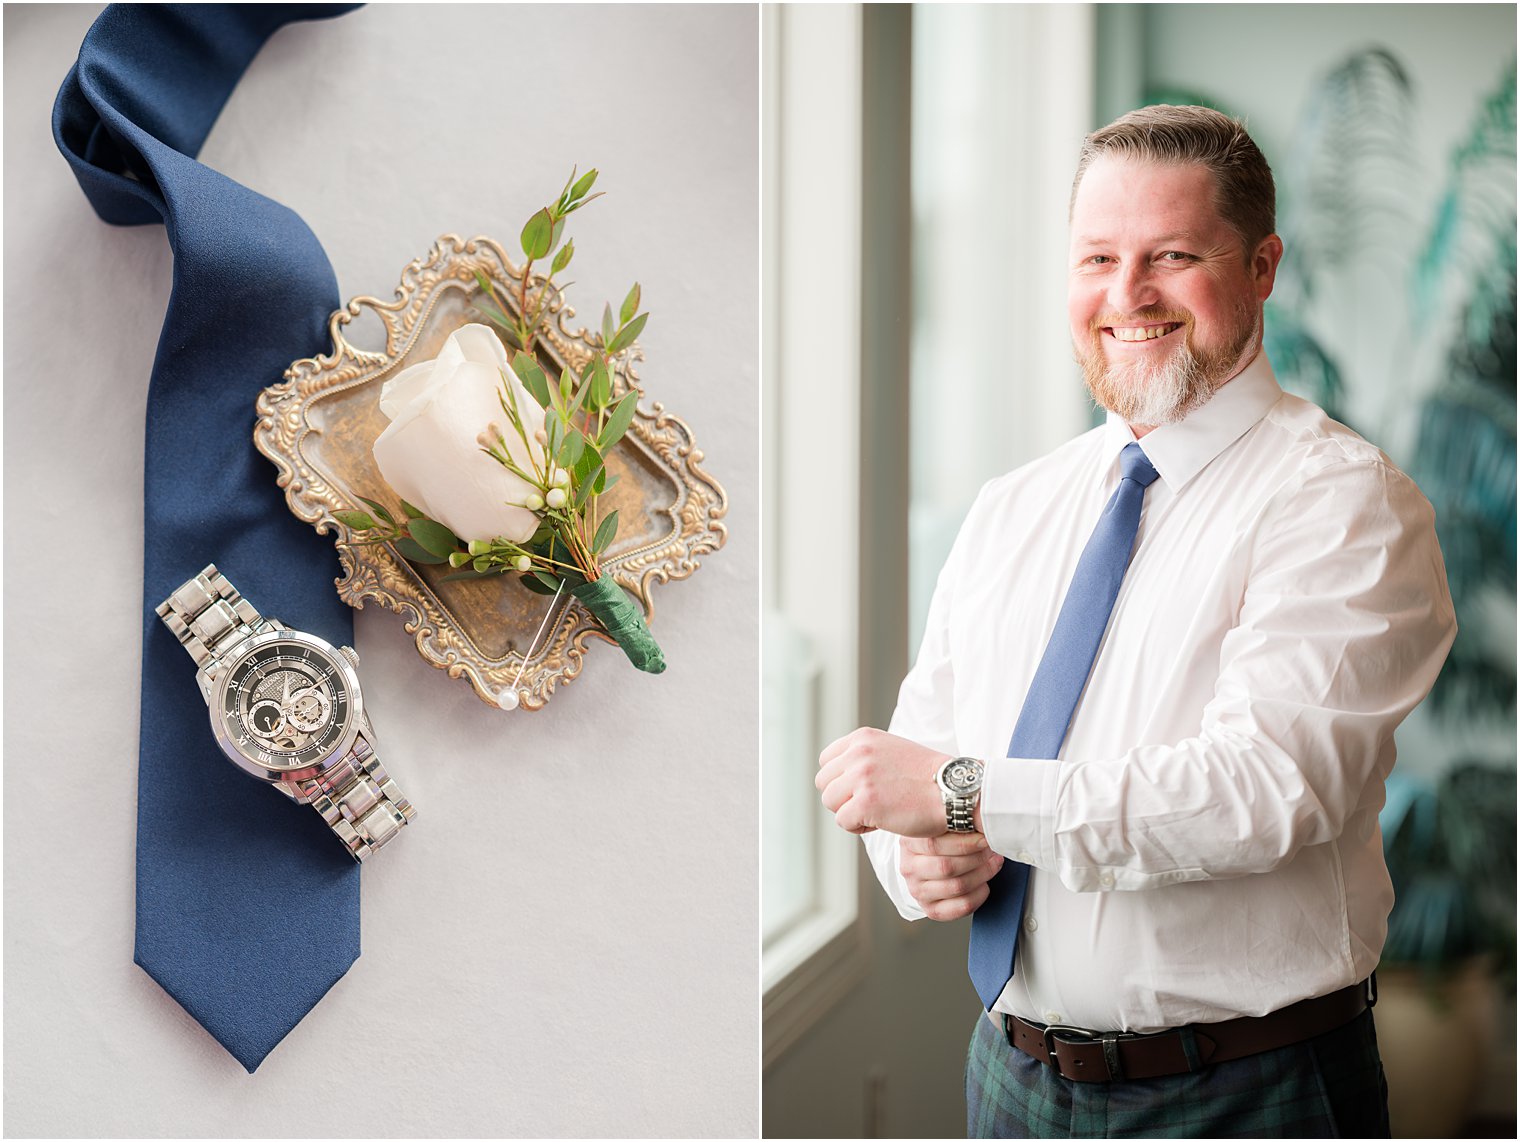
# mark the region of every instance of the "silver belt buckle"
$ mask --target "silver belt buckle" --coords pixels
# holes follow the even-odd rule
[[[1139,1037],[1132,1034],[1115,1032],[1102,1033],[1065,1025],[1054,1024],[1045,1026],[1042,1032],[1042,1042],[1054,1069],[1065,1077],[1072,1078],[1065,1075],[1056,1048],[1056,1033],[1066,1036],[1100,1044],[1108,1072],[1107,1081],[1120,1081],[1125,1077],[1118,1050],[1119,1039]]]

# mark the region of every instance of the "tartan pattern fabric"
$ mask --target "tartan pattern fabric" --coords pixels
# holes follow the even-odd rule
[[[1009,1045],[999,1026],[980,1015],[969,1048],[966,1067],[967,1137],[982,1138],[1388,1138],[1387,1092],[1370,1009],[1343,1027],[1306,1042],[1204,1068],[1197,1072],[1151,1079],[1103,1083],[1075,1082],[1061,1077],[1044,1064]]]

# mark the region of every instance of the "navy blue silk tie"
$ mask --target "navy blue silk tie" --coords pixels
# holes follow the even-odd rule
[[[270,36],[288,22],[336,15],[354,6],[113,5],[92,26],[54,104],[54,136],[96,213],[109,224],[163,224],[173,253],[173,286],[150,380],[146,428],[142,679],[138,807],[136,961],[251,1072],[359,956],[359,869],[318,816],[241,773],[219,752],[194,675],[194,664],[153,611],[173,590],[211,561],[264,613],[343,645],[352,639],[352,616],[332,587],[338,568],[333,550],[287,510],[272,467],[251,446],[255,398],[294,360],[327,350],[326,319],[338,305],[337,281],[318,241],[295,213],[202,165],[194,158],[244,70]]]
[[[1007,751],[1010,758],[1056,759],[1097,654],[1135,545],[1145,490],[1158,476],[1138,443],[1130,443],[1120,454],[1121,479],[1080,557],[1051,636],[1023,704]],[[1029,866],[1008,859],[989,884],[989,897],[973,915],[967,968],[984,1008],[990,1011],[1012,975],[1029,874]]]

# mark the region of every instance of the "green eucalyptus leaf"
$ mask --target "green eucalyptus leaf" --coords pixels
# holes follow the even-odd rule
[[[616,535],[618,514],[617,510],[613,510],[603,519],[598,527],[592,542],[592,549],[594,554],[599,554],[606,549]]]
[[[597,441],[597,448],[604,455],[626,432],[634,417],[637,397],[637,393],[629,392],[614,406]]]
[[[505,573],[510,568],[496,567],[483,572],[478,572],[471,568],[467,568],[461,571],[440,577],[443,582],[466,580],[479,580],[483,578],[498,576]]]
[[[579,395],[579,400],[583,408],[589,413],[595,413],[596,407],[594,399],[595,381],[595,355],[582,368],[580,375],[580,381],[581,391]]]
[[[559,273],[569,265],[574,255],[574,243],[572,238],[556,255],[552,264],[551,275]]]
[[[403,512],[409,519],[426,516],[425,512],[411,504],[402,498],[400,505]]]
[[[621,328],[607,348],[608,354],[615,354],[632,344],[647,322],[648,312],[638,316]]]
[[[599,191],[582,200],[571,203],[563,213],[567,214],[571,213],[583,207],[598,198],[603,196],[604,192]]]
[[[610,402],[612,389],[610,376],[605,361],[600,355],[595,355],[588,365],[589,379],[591,390],[587,399],[587,408],[593,412],[601,410]]]
[[[617,475],[609,475],[604,471],[597,481],[599,485],[596,489],[596,494],[601,495],[618,483],[621,478]]]
[[[346,510],[333,512],[335,518],[353,530],[362,531],[377,527],[375,520],[366,512],[355,510]]]
[[[445,559],[460,546],[459,540],[449,528],[442,524],[427,518],[411,519],[407,528],[412,538],[430,553]]]
[[[550,403],[549,384],[546,374],[530,354],[518,351],[512,358],[512,368],[529,393],[541,407],[548,408]]]
[[[554,220],[551,230],[549,249],[546,253],[557,248],[562,237],[565,221],[563,217]]]
[[[560,584],[560,580],[546,572],[542,571],[534,571],[528,577],[535,578],[552,593],[558,591]]]
[[[567,179],[557,200],[561,207],[569,202],[572,197],[571,190],[572,186],[576,180],[577,168],[573,166],[571,174]]]
[[[535,572],[521,576],[520,582],[529,590],[542,595],[555,595],[558,591],[558,584],[556,580],[554,586],[547,586],[540,579],[541,573]]]
[[[560,467],[572,471],[585,451],[586,440],[583,434],[577,429],[572,427],[556,456],[557,462]]]
[[[504,327],[513,328],[515,323],[503,310],[487,297],[478,297],[473,300],[471,304],[493,322]]]
[[[520,236],[522,250],[529,259],[537,259],[547,256],[551,249],[554,221],[548,209],[544,208],[534,214],[525,225]]]
[[[391,512],[383,505],[373,500],[360,496],[360,500],[369,507],[370,507],[376,517],[387,523],[394,525],[396,522]]]
[[[585,196],[594,183],[598,175],[598,171],[594,167],[575,182],[569,193],[569,202],[574,203]]]
[[[585,479],[589,477],[595,468],[601,465],[602,461],[601,455],[588,439],[585,449],[575,465],[573,473],[577,479]]]
[[[638,311],[641,294],[641,287],[636,281],[622,303],[620,314],[620,323],[625,326]]]
[[[573,400],[568,405],[566,411],[567,418],[572,420],[581,409],[586,400],[591,387],[589,380],[583,380],[575,387]],[[572,376],[567,369],[567,377]]]
[[[601,330],[604,344],[609,343],[615,334],[612,311],[609,303],[604,306],[604,311],[601,326]]]
[[[401,537],[395,541],[395,546],[398,552],[406,559],[412,562],[431,565],[448,563],[447,557],[432,554],[410,537]]]
[[[591,495],[596,491],[595,484],[604,474],[604,466],[601,460],[597,459],[593,467],[584,474],[578,474],[576,494],[573,507],[578,511],[582,509]],[[594,455],[593,451],[588,448],[585,455]]]

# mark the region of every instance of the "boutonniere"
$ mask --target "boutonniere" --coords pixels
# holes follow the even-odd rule
[[[551,596],[566,591],[578,598],[639,669],[658,674],[666,663],[638,608],[601,569],[600,558],[618,534],[618,511],[602,511],[602,497],[619,479],[607,471],[606,459],[633,421],[637,392],[628,392],[614,400],[612,378],[648,320],[635,282],[615,314],[608,304],[590,358],[578,371],[567,367],[555,377],[544,371],[533,349],[549,307],[566,289],[554,281],[575,256],[573,240],[561,242],[567,217],[602,194],[589,193],[599,173],[593,169],[577,179],[574,172],[555,202],[535,212],[520,232],[526,262],[514,317],[483,274],[477,308],[498,328],[470,323],[452,333],[436,358],[410,367],[383,384],[379,407],[390,422],[372,446],[376,465],[401,502],[402,519],[371,498],[363,501],[371,510],[333,513],[367,543],[388,543],[412,562],[452,565],[458,579],[516,575],[524,588]],[[534,278],[533,264],[552,257],[549,272]]]

